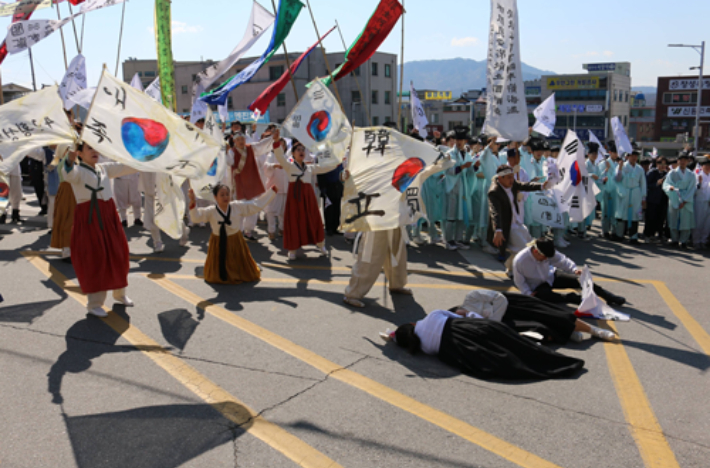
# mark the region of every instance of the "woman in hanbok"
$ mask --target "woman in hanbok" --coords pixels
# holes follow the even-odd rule
[[[231,193],[228,186],[221,184],[217,184],[212,191],[217,203],[213,206],[202,208],[198,207],[194,191],[190,189],[188,193],[190,201],[190,216],[193,223],[209,223],[212,230],[209,242],[207,257],[204,268],[204,277],[206,282],[222,284],[239,284],[245,282],[252,282],[260,280],[260,271],[251,254],[241,231],[244,218],[258,214],[274,198],[276,186],[250,201],[231,201]]]

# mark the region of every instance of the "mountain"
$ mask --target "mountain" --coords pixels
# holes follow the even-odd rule
[[[657,87],[651,86],[634,86],[636,87],[632,87],[632,91],[636,91],[639,92],[646,94],[656,94],[657,91]]]
[[[460,58],[453,59],[413,61],[404,64],[404,74],[405,88],[408,89],[408,82],[413,81],[416,88],[422,90],[427,89],[452,91],[454,96],[459,96],[462,92],[472,89],[480,89],[486,87],[486,74],[487,62]],[[555,75],[555,72],[538,69],[522,63],[523,80],[536,79],[543,75]]]

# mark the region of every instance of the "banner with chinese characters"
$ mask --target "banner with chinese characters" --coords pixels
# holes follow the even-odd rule
[[[184,194],[181,187],[185,180],[184,178],[162,173],[156,175],[156,206],[154,218],[156,225],[169,236],[174,239],[180,239],[185,228],[183,221],[185,213],[185,207]]]
[[[351,140],[352,128],[347,118],[343,113],[336,99],[320,79],[316,79],[283,123],[283,128],[313,153],[318,155],[319,160],[326,161],[333,157],[335,165],[343,159]]]
[[[226,146],[218,155],[213,162],[209,170],[204,177],[191,179],[190,183],[197,196],[207,200],[214,201],[214,197],[212,191],[216,184],[222,181],[227,171],[226,152]],[[203,131],[209,135],[217,141],[223,138],[222,133],[217,123],[213,112],[209,109],[205,117],[205,122]]]
[[[85,59],[83,55],[79,54],[72,61],[69,66],[59,87],[59,93],[64,102],[64,108],[68,110],[75,106],[74,98],[79,92],[87,88],[87,80]]]
[[[355,128],[348,164],[349,178],[345,181],[341,215],[341,228],[346,231],[372,231],[389,230],[413,223],[425,215],[425,209],[421,197],[421,187],[425,179],[435,173],[450,167],[453,163],[432,145],[412,138],[390,128],[383,127]]]
[[[171,0],[155,0],[155,34],[156,34],[158,73],[160,80],[162,102],[166,107],[174,112],[177,111],[177,102],[175,86],[174,67],[171,39],[172,39],[171,24]]]
[[[7,16],[12,15],[12,23],[30,19],[36,9],[50,7],[52,3],[51,0],[21,0],[18,2],[0,6],[0,16]],[[5,40],[4,39],[0,47],[0,65],[4,60],[8,53],[8,48]]]
[[[161,172],[185,178],[194,178],[203,177],[209,170],[224,144],[221,140],[217,141],[193,125],[162,106],[144,93],[117,79],[104,70],[94,99],[83,128],[82,139],[104,156],[145,172]]]
[[[528,117],[520,55],[518,14],[516,0],[491,0],[491,11],[487,66],[487,84],[486,133],[514,141],[524,141],[528,135]]]
[[[560,176],[560,181],[554,188],[558,198],[561,211],[569,213],[570,222],[582,222],[596,209],[596,196],[600,190],[588,175],[585,157],[585,146],[574,131],[568,130],[559,155],[557,159],[557,166]]]
[[[0,106],[0,155],[3,159],[0,163],[0,173],[9,174],[30,151],[38,147],[67,143],[72,145],[75,139],[75,134],[65,113],[62,100],[59,95],[57,86],[52,86],[36,92],[30,93],[16,100]]]
[[[537,192],[530,194],[531,199],[532,215],[533,221],[553,228],[563,228],[565,227],[563,215],[561,213],[557,202],[555,196],[550,193],[544,192]]]

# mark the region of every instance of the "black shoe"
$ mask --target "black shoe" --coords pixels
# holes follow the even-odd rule
[[[7,216],[8,215],[4,214],[0,216],[0,224],[6,224],[7,220]]]
[[[611,236],[610,235],[608,232],[604,232],[603,235],[604,238],[606,239],[610,239]]]
[[[137,219],[135,220],[134,221],[134,226],[138,226],[141,227],[145,225],[141,219]]]
[[[626,299],[623,297],[611,294],[606,299],[607,304],[613,306],[622,306],[626,303]]]
[[[65,263],[72,264],[72,262],[71,257],[65,257],[60,260]]]
[[[672,240],[667,243],[667,246],[672,247],[677,247],[679,245],[678,242],[672,241]]]
[[[19,210],[13,210],[11,216],[11,222],[13,223],[20,224],[21,222],[20,216],[19,214]]]
[[[582,300],[582,298],[579,294],[575,293],[570,293],[566,294],[565,299],[567,303],[581,304]]]
[[[623,242],[624,238],[619,236],[615,234],[611,234],[611,235],[610,239],[615,242]]]
[[[123,220],[121,223],[124,228],[127,228],[128,226],[127,220]]]
[[[633,238],[629,240],[629,243],[632,244],[639,244],[639,239],[637,239]]]
[[[43,216],[48,214],[48,212],[47,207],[42,207],[40,213],[39,211],[39,216]]]
[[[681,249],[686,250],[695,250],[693,246],[687,243],[681,243],[680,246]]]
[[[257,242],[257,239],[253,234],[249,236],[244,235],[245,240],[252,242]]]

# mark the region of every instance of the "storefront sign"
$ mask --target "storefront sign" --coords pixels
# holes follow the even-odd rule
[[[669,90],[691,90],[698,89],[698,78],[694,79],[674,79],[669,81]],[[703,89],[710,89],[710,78],[703,78]]]
[[[563,104],[557,106],[557,111],[565,113],[573,113],[575,112],[580,113],[599,112],[603,112],[603,105],[599,105],[571,104]]]
[[[452,100],[452,91],[425,91],[425,100]]]
[[[696,106],[672,106],[668,108],[668,117],[674,117],[678,118],[685,117],[696,117]],[[700,116],[703,117],[710,116],[710,107],[704,106],[700,108]]]
[[[580,77],[551,77],[547,78],[547,88],[554,90],[585,89],[595,89],[599,88],[599,76],[582,76]]]

